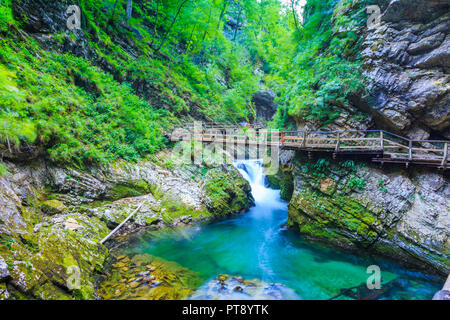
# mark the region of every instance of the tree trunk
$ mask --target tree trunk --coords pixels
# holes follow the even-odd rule
[[[218,29],[222,20],[223,16],[224,15],[229,2],[229,0],[225,0],[224,5],[221,12],[218,23],[217,28]]]
[[[239,28],[240,21],[240,17],[243,10],[243,7],[240,6],[237,19],[236,24],[233,40],[234,41],[236,40],[237,32]]]
[[[133,2],[132,0],[128,0],[127,5],[126,12],[127,16],[125,17],[127,17],[127,21],[130,20],[131,16],[132,16],[132,12]]]
[[[178,8],[177,12],[169,28],[165,34],[164,33],[163,39],[162,39],[160,44],[156,50],[156,52],[160,51],[160,50],[165,42],[165,41],[170,33],[181,11],[183,7],[189,0],[183,0],[180,4]]]
[[[299,27],[297,19],[297,17],[295,9],[295,0],[291,0],[291,5],[293,17],[294,21],[297,31],[299,31]]]

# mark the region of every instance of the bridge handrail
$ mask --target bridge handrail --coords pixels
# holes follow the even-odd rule
[[[264,135],[259,134],[252,136],[245,130],[229,133],[225,132],[226,139],[236,140],[235,142],[244,143],[252,142],[248,138],[254,138],[258,143],[263,142],[280,143],[281,146],[285,145],[291,147],[321,149],[325,149],[329,151],[337,152],[341,149],[347,151],[351,149],[355,151],[363,149],[370,151],[378,150],[384,155],[391,157],[395,160],[410,161],[416,160],[425,161],[436,161],[440,162],[442,167],[446,168],[450,156],[449,149],[450,141],[442,140],[429,140],[409,139],[393,133],[383,130],[352,130],[330,131],[277,131],[272,133],[270,129],[262,131]],[[201,132],[194,132],[195,137],[200,136],[202,141],[211,142],[219,136],[225,134],[221,132],[210,132],[215,129],[220,130],[226,129],[217,127],[205,128],[203,127]],[[347,133],[353,133],[364,134],[363,136],[353,137],[344,136]],[[376,133],[380,136],[371,137],[366,135],[372,133]],[[279,142],[273,140],[274,137],[282,138]],[[246,137],[244,142],[241,137]],[[186,128],[192,132],[190,127]]]
[[[450,145],[450,140],[430,140],[414,139],[410,139],[393,133],[388,131],[382,130],[352,130],[330,131],[306,131],[308,130],[302,131],[281,131],[281,130],[277,133],[286,134],[296,133],[299,134],[332,134],[355,133],[378,133],[383,132],[383,133],[400,139],[408,142],[429,143],[449,143]],[[225,127],[211,127],[207,129],[223,129]],[[235,126],[231,128],[236,128]],[[246,132],[241,132],[244,133]]]

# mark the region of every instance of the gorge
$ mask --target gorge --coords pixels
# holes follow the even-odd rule
[[[254,122],[270,129],[298,132],[324,131],[328,132],[385,130],[412,140],[418,148],[429,149],[450,139],[449,56],[450,5],[446,1],[408,0],[308,0],[302,9],[299,1],[258,0],[154,0],[150,1],[82,0],[2,0],[0,10],[0,300],[25,299],[61,300],[66,299],[334,299],[360,299],[374,294],[373,299],[431,299],[450,273],[450,199],[449,170],[393,164],[378,165],[360,157],[336,159],[329,155],[310,157],[299,152],[281,150],[279,172],[265,176],[261,158],[217,165],[207,162],[193,142],[193,162],[187,163],[171,154],[177,145],[167,138],[173,129],[195,121],[235,127],[245,133]],[[380,266],[383,290],[367,293],[368,266]],[[68,6],[78,6],[81,20],[77,28],[68,28]],[[104,245],[99,242],[143,203],[141,209]],[[368,25],[370,6],[378,8],[380,24],[374,27]]]

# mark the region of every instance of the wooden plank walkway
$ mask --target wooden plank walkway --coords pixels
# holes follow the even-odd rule
[[[256,130],[242,130],[242,128],[206,127],[199,131],[194,131],[192,126],[183,128],[190,133],[191,139],[205,143],[216,143],[220,144],[231,143],[236,145],[265,147],[276,146],[286,150],[294,150],[306,152],[310,155],[315,152],[332,154],[333,158],[342,155],[362,155],[369,156],[373,162],[384,163],[401,163],[406,165],[415,164],[435,167],[446,170],[450,161],[449,147],[450,141],[426,140],[412,140],[381,130],[355,131],[315,132],[284,131]],[[184,139],[176,135],[171,135],[171,141],[180,141]]]

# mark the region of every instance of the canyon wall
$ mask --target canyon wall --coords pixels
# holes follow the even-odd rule
[[[284,164],[284,170],[292,171],[294,190],[289,206],[289,223],[306,236],[347,248],[362,248],[378,252],[416,265],[422,268],[446,275],[450,272],[449,248],[450,220],[449,216],[450,200],[449,175],[437,170],[415,167],[407,169],[401,166],[377,167],[366,161],[353,160],[311,159],[291,154],[288,162]],[[298,129],[347,130],[385,129],[412,139],[448,139],[450,134],[449,56],[450,30],[449,4],[442,1],[370,1],[381,8],[381,25],[369,30],[364,22],[353,30],[359,34],[361,46],[357,49],[368,90],[363,95],[350,97],[352,104],[343,107],[341,114],[334,122],[319,128],[312,122],[297,120]],[[352,18],[358,5],[349,5],[343,10],[334,12],[333,21],[337,21],[343,15]],[[359,120],[352,119],[352,110],[363,112],[367,116]],[[335,28],[333,37],[339,37],[341,30]]]

